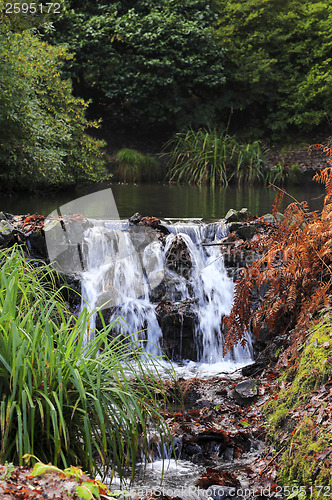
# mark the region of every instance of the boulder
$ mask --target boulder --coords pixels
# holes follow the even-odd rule
[[[253,363],[242,368],[242,375],[246,377],[251,376],[254,374],[256,375],[264,370],[266,366],[266,363],[263,361],[265,360],[261,360]]]
[[[239,222],[244,221],[252,217],[252,215],[247,208],[243,208],[240,210],[230,209],[227,213],[225,217],[225,221],[228,223],[235,222]]]
[[[129,225],[132,226],[142,226],[151,228],[156,230],[160,232],[164,236],[169,234],[170,232],[167,228],[167,227],[162,224],[161,223],[160,219],[159,219],[155,217],[145,217],[138,213],[136,213],[128,219],[129,221]]]
[[[276,222],[282,221],[284,219],[284,215],[282,213],[278,212],[275,216],[269,213],[268,213],[263,216],[263,219],[267,222],[272,224]]]
[[[44,232],[43,230],[38,230],[26,235],[26,242],[29,254],[34,258],[41,259],[48,262],[48,252],[45,239]]]
[[[189,278],[192,266],[192,263],[189,251],[186,244],[182,238],[182,237],[177,235],[171,244],[166,254],[165,266],[168,270],[172,271],[185,278]]]
[[[198,356],[194,333],[195,328],[198,323],[197,315],[195,311],[196,305],[192,299],[187,299],[180,302],[161,301],[156,308],[157,319],[163,334],[161,345],[162,349],[169,358],[175,361],[179,361],[185,359],[196,361]]]
[[[250,240],[254,235],[257,232],[254,224],[238,222],[232,222],[229,226],[229,231],[232,232],[236,232],[236,235],[241,239],[246,240]]]
[[[61,293],[64,298],[68,304],[70,310],[74,312],[78,312],[81,306],[82,296],[81,286],[81,282],[78,276],[72,275],[68,275],[62,274],[58,272],[54,272],[54,276],[56,280],[57,284],[60,289],[61,286]]]
[[[232,393],[233,398],[241,405],[246,405],[251,404],[254,400],[257,395],[258,397],[259,385],[259,381],[255,379],[247,379],[237,384],[233,390]]]
[[[137,213],[136,213],[128,219],[130,225],[137,225],[142,220],[143,216],[141,214]]]
[[[179,287],[181,280],[185,282],[186,286],[189,291],[189,295],[192,296],[193,292],[192,284],[184,278],[176,276],[172,273],[168,273],[166,272],[163,280],[159,284],[159,285],[149,290],[149,297],[151,302],[155,304],[164,301],[181,301],[182,297],[182,293]]]
[[[14,241],[14,229],[13,225],[9,222],[2,212],[0,212],[0,246],[2,247],[6,247],[11,245]]]

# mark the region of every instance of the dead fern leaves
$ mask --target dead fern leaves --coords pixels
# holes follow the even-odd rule
[[[327,304],[332,292],[332,166],[328,166],[313,177],[325,185],[326,193],[322,213],[310,212],[306,202],[290,204],[284,212],[284,221],[276,223],[272,228],[249,245],[249,249],[262,256],[247,267],[237,282],[232,312],[224,321],[226,328],[226,335],[224,345],[224,353],[239,343],[243,344],[245,331],[251,330],[258,337],[263,326],[267,327],[271,336],[292,332],[292,341],[299,342],[306,332],[313,315],[323,306]],[[281,190],[277,195],[273,209],[277,213],[285,191]],[[332,138],[329,138],[329,155],[332,150]],[[261,300],[256,300],[259,295]]]

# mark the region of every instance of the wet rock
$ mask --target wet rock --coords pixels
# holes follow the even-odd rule
[[[242,268],[250,264],[257,259],[258,255],[254,252],[250,250],[242,249],[240,250],[235,248],[231,248],[222,249],[224,263],[227,268],[232,267]]]
[[[59,287],[62,286],[61,293],[64,298],[70,307],[71,311],[78,311],[81,305],[81,282],[79,278],[73,275],[60,275],[60,273],[56,273],[57,275],[56,279]]]
[[[256,341],[254,345],[254,349],[256,353],[257,357],[256,362],[259,366],[267,366],[272,363],[276,362],[281,354],[288,346],[291,332],[287,333],[289,334],[280,335],[271,339],[271,338],[265,342]]]
[[[278,212],[275,216],[269,213],[265,214],[263,217],[264,220],[269,223],[273,224],[277,222],[281,221],[284,219],[284,215],[282,213]]]
[[[43,230],[39,230],[26,236],[27,247],[29,252],[33,258],[39,258],[46,261],[48,260],[48,253],[45,239]]]
[[[163,301],[158,304],[156,311],[158,322],[163,333],[163,338],[161,344],[162,349],[169,358],[178,361],[184,359],[188,359],[196,361],[198,357],[197,349],[194,337],[195,328],[198,323],[197,315],[195,311],[195,303],[192,299],[187,299],[180,302]]]
[[[112,316],[114,309],[115,308],[106,308],[98,311],[98,314],[97,314],[95,319],[96,323],[96,329],[100,331],[104,328],[103,322],[107,325],[109,324],[111,316]]]
[[[190,271],[193,265],[191,260],[189,251],[186,244],[181,236],[176,236],[169,248],[166,254],[165,267],[169,270],[174,272],[183,277],[188,278],[190,275]]]
[[[136,213],[128,219],[130,225],[134,225],[139,224],[139,223],[143,217],[141,214],[137,213]]]
[[[14,241],[14,229],[13,225],[9,222],[3,212],[0,212],[0,246],[5,247],[10,246]]]
[[[142,228],[139,224],[134,226],[129,226],[127,233],[130,235],[131,242],[134,248],[137,253],[143,253],[147,246],[153,242],[157,241],[158,235],[154,229],[150,227]]]
[[[256,233],[257,232],[255,224],[236,222],[232,222],[229,226],[229,231],[232,232],[236,232],[236,235],[240,238],[244,240],[250,240]]]
[[[158,303],[162,301],[181,301],[182,297],[182,292],[177,289],[180,281],[184,281],[190,295],[193,295],[193,291],[192,286],[190,282],[185,280],[185,278],[176,276],[172,273],[167,273],[166,271],[165,277],[158,286],[153,288],[149,290],[149,296],[152,303]]]
[[[252,403],[258,394],[259,385],[259,381],[255,379],[248,379],[243,381],[236,385],[232,392],[233,397],[239,404],[243,405],[247,405]]]
[[[204,465],[205,463],[205,459],[203,453],[198,453],[196,454],[195,454],[190,457],[190,461],[197,465]]]
[[[191,443],[187,444],[184,450],[187,456],[197,455],[198,454],[202,454],[202,447],[197,444],[189,444]]]
[[[257,361],[257,362],[242,368],[242,375],[247,377],[253,375],[253,374],[257,374],[263,371],[266,365],[267,364],[262,361]]]
[[[145,217],[138,213],[135,213],[134,215],[129,218],[129,222],[130,226],[138,226],[136,225],[148,227],[157,230],[164,235],[168,235],[170,233],[168,229],[163,225],[161,223],[160,219],[159,219],[155,217]]]
[[[230,447],[227,447],[222,455],[222,458],[224,461],[231,462],[234,460],[234,448]]]
[[[225,219],[227,223],[236,222],[240,222],[250,218],[252,215],[247,208],[243,208],[240,210],[230,209],[227,213],[225,217]]]

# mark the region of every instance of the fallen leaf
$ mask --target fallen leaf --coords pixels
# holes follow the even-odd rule
[[[59,468],[52,465],[47,465],[43,463],[39,462],[37,462],[34,466],[33,470],[32,471],[32,475],[33,477],[40,476],[44,476],[45,474],[52,473],[62,474],[63,476],[63,470],[59,469]]]

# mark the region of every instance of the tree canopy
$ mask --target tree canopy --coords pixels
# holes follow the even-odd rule
[[[120,120],[124,115],[126,120],[149,123],[171,122],[178,127],[191,122],[200,125],[212,120],[216,120],[217,106],[215,94],[224,82],[223,69],[223,49],[214,37],[212,26],[215,20],[215,15],[207,2],[200,0],[161,0],[157,2],[145,0],[105,3],[99,2],[80,2],[69,0],[67,12],[58,22],[52,38],[54,43],[65,43],[69,50],[76,53],[69,70],[76,90],[80,95],[91,96],[106,107]]]
[[[225,73],[226,81],[221,97],[223,109],[233,107],[235,120],[256,126],[263,131],[269,130],[276,138],[292,130],[298,133],[313,130],[315,126],[326,122],[326,115],[332,112],[332,72],[331,65],[332,43],[332,5],[328,2],[317,0],[245,0],[240,2],[231,0],[218,0],[213,3],[218,16],[217,33],[221,44],[226,50]]]

